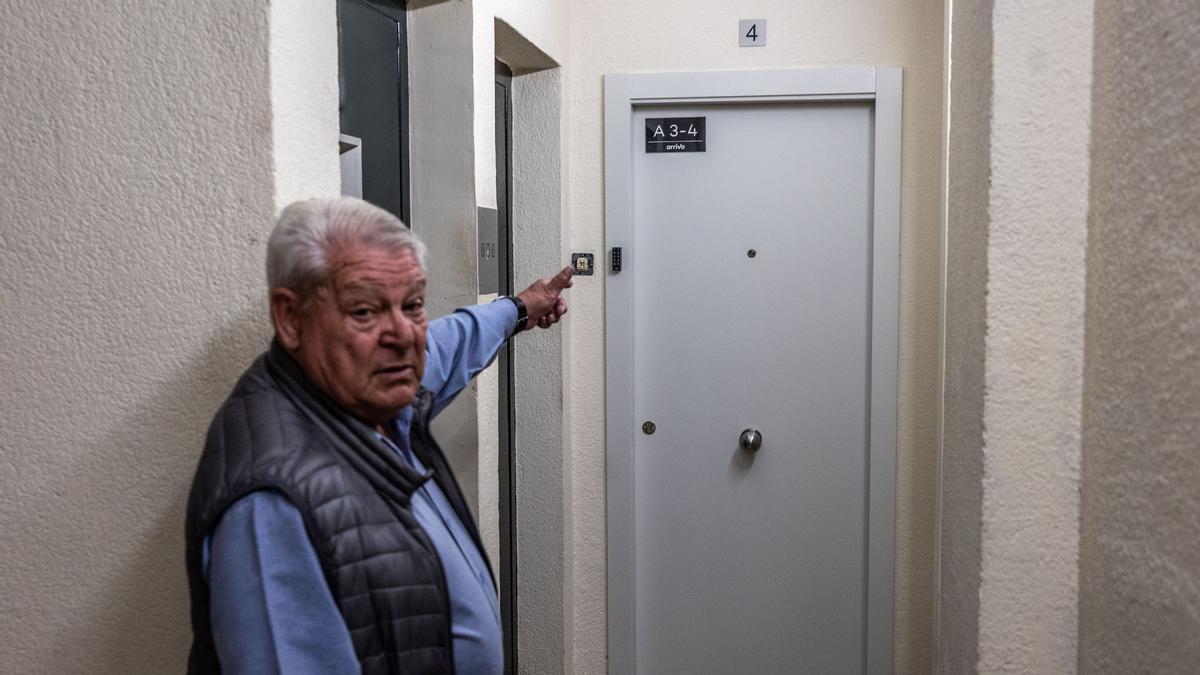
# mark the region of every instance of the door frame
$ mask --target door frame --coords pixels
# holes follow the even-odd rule
[[[870,272],[870,363],[866,507],[864,659],[866,673],[891,673],[892,661],[894,530],[895,526],[895,460],[897,411],[898,319],[902,71],[898,68],[848,67],[811,69],[617,74],[604,76],[606,288],[607,534],[608,666],[609,673],[636,673],[636,617],[634,448],[638,429],[634,397],[634,262],[638,251],[629,248],[633,238],[632,132],[635,109],[642,106],[854,100],[873,102],[873,192]],[[622,272],[611,271],[612,248],[622,247]]]
[[[519,673],[517,627],[518,561],[516,551],[516,516],[517,508],[516,479],[517,471],[515,454],[517,421],[514,393],[514,341],[505,342],[497,357],[498,397],[499,533],[500,537],[499,584],[502,626],[504,630],[505,673]],[[512,188],[512,69],[497,59],[495,65],[494,88],[503,88],[503,95],[493,92],[498,99],[494,113],[496,173],[498,281],[496,291],[499,296],[513,295],[517,290],[513,287]]]

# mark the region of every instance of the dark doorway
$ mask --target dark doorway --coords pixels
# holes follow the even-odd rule
[[[513,348],[511,340],[502,350],[498,358],[499,390],[498,412],[499,420],[499,444],[500,592],[502,624],[504,629],[505,669],[509,674],[517,672],[516,604],[517,588],[517,562],[515,528],[516,499],[515,472],[515,418],[513,402]],[[503,62],[495,61],[495,149],[496,157],[498,294],[513,295],[511,216],[512,191],[511,168],[512,133],[511,70]]]
[[[404,3],[381,0],[338,0],[340,125],[341,133],[362,139],[362,198],[388,210],[409,225],[408,158],[407,138],[407,45]]]

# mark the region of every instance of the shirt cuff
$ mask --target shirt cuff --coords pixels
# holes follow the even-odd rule
[[[518,313],[516,305],[510,296],[503,296],[486,305],[479,306],[479,309],[486,311],[492,316],[496,322],[505,327],[505,334],[510,337],[516,332],[518,317]]]

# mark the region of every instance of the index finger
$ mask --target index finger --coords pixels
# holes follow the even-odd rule
[[[573,284],[572,278],[574,274],[574,270],[572,266],[568,265],[563,268],[559,273],[550,278],[548,284],[549,288],[555,291],[560,291],[567,288],[570,288]]]

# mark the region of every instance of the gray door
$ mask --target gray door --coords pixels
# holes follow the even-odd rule
[[[338,0],[340,120],[341,133],[361,139],[362,198],[391,212],[409,225],[407,122],[408,113],[406,20],[403,4],[368,0]]]
[[[638,423],[653,422],[653,433],[638,432],[634,446],[636,667],[642,673],[862,673],[865,647],[871,311],[873,106],[868,102],[637,107],[633,116],[633,238],[629,257],[634,271],[634,408]],[[645,119],[705,117],[705,152],[650,153],[645,150]],[[739,447],[739,435],[748,428],[761,432],[762,446],[755,453]]]

